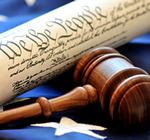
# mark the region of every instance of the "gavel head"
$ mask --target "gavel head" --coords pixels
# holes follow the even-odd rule
[[[89,84],[93,86],[98,90],[99,100],[102,110],[107,113],[111,116],[112,120],[118,121],[126,126],[134,126],[148,124],[150,123],[150,77],[147,72],[140,68],[134,67],[132,63],[124,56],[119,53],[119,52],[112,48],[106,47],[100,47],[89,52],[82,57],[78,63],[75,70],[74,75],[74,80],[76,84]]]

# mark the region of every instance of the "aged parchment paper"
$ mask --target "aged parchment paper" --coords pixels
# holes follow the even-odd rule
[[[0,35],[0,86],[0,105],[14,97],[23,93],[49,80],[60,74],[77,63],[78,60],[88,51],[97,47],[104,46],[117,47],[128,42],[132,39],[136,37],[146,33],[150,31],[150,0],[107,0],[103,1],[99,0],[88,0],[84,1],[75,1],[48,13],[40,17],[22,25]]]

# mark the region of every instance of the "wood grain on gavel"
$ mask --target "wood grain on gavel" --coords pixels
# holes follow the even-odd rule
[[[115,49],[107,47],[100,47],[85,54],[78,63],[75,70],[74,75],[74,80],[76,84],[81,84],[85,86],[81,87],[78,87],[66,94],[56,98],[48,100],[46,98],[42,97],[39,98],[36,103],[22,107],[1,112],[0,115],[0,124],[3,124],[22,119],[28,118],[37,117],[43,114],[45,118],[50,118],[51,113],[66,110],[84,107],[90,103],[95,103],[99,100],[102,110],[110,115],[112,119],[120,122],[126,126],[134,126],[146,124],[150,124],[150,76],[143,70],[139,68],[133,66],[131,62],[124,56],[120,54]]]

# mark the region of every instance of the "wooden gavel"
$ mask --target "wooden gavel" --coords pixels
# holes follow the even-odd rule
[[[105,47],[100,47],[89,52],[82,57],[78,63],[75,70],[74,75],[74,80],[77,85],[81,84],[85,86],[81,87],[77,87],[73,90],[59,97],[52,99],[48,100],[43,97],[38,98],[37,102],[35,103],[14,109],[4,111],[0,113],[0,124],[3,124],[22,119],[28,118],[37,117],[43,114],[45,118],[49,118],[53,112],[55,112],[84,107],[91,103],[95,103],[99,99],[100,106],[104,112],[109,113],[112,119],[118,121],[125,126],[139,126],[150,123],[150,76],[143,70],[139,68],[133,66],[131,62],[126,57],[122,55],[113,48]]]

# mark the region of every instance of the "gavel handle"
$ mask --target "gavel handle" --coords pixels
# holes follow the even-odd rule
[[[49,118],[53,112],[63,111],[71,109],[75,109],[87,106],[90,103],[94,103],[97,101],[98,97],[98,95],[96,89],[90,85],[86,85],[82,87],[77,87],[71,91],[59,97],[53,99],[47,100],[46,98],[42,97],[38,98],[36,103],[35,103],[21,107],[0,112],[0,124],[4,124],[19,120],[30,118],[37,117],[41,116],[43,114],[45,118]]]

